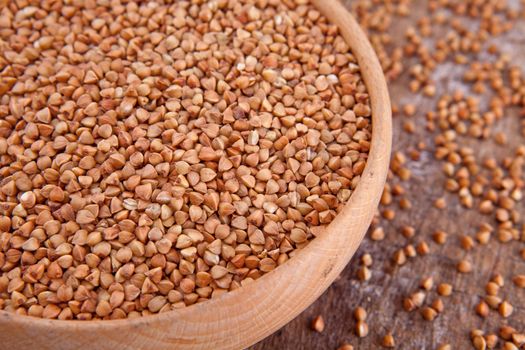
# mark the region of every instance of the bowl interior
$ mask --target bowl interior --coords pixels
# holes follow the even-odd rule
[[[338,0],[312,0],[313,4],[333,23],[337,25],[357,60],[370,96],[372,108],[372,132],[371,147],[367,164],[357,187],[342,211],[326,229],[305,248],[283,265],[253,283],[209,301],[186,308],[165,313],[134,319],[83,322],[48,320],[18,315],[0,311],[0,341],[8,348],[29,348],[38,343],[41,349],[81,348],[88,344],[99,349],[140,348],[173,349],[234,349],[247,347],[274,332],[290,321],[318,298],[341,272],[357,249],[370,223],[382,193],[388,169],[391,143],[391,107],[385,80],[378,60],[365,35],[351,15]]]

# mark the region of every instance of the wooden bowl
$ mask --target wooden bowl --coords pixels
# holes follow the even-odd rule
[[[370,96],[373,114],[371,148],[367,164],[357,187],[345,207],[324,232],[285,264],[251,284],[207,302],[161,314],[126,320],[90,321],[67,321],[49,320],[0,312],[0,349],[81,349],[87,347],[100,350],[135,349],[241,349],[249,346],[278,330],[315,301],[327,288],[340,273],[353,255],[361,242],[376,210],[384,186],[389,164],[391,141],[391,106],[385,80],[378,60],[365,35],[351,15],[338,0],[312,0],[313,4],[338,27],[357,59]]]

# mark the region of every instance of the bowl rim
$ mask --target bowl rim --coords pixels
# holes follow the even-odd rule
[[[358,237],[354,237],[344,256],[337,256],[335,250],[331,271],[326,272],[327,279],[319,290],[315,290],[307,302],[303,301],[297,309],[291,306],[281,307],[280,312],[290,312],[274,325],[266,326],[266,330],[248,337],[250,341],[246,342],[235,339],[236,343],[248,346],[263,338],[287,323],[309,305],[314,302],[346,265],[360,243],[377,207],[387,175],[390,155],[392,132],[390,100],[384,76],[377,57],[364,33],[348,10],[337,0],[311,0],[313,5],[325,15],[331,23],[336,24],[357,60],[372,103],[372,131],[371,144],[366,165],[360,180],[344,208],[328,226],[325,231],[332,231],[335,226],[348,225],[341,217],[348,217],[357,210],[368,223],[360,224],[361,233],[355,233]],[[304,260],[325,242],[330,235],[323,232],[282,266],[264,275],[253,283],[202,303],[164,313],[148,315],[130,319],[104,320],[91,320],[87,321],[46,319],[12,313],[0,309],[0,329],[12,326],[19,328],[30,327],[42,330],[54,330],[91,332],[102,329],[113,331],[117,331],[124,327],[131,329],[144,326],[150,326],[166,322],[187,322],[186,326],[183,325],[178,329],[192,327],[192,313],[205,313],[211,310],[236,310],[232,300],[251,300],[250,296],[255,286],[259,287],[279,280],[273,276],[293,271],[292,266]],[[256,322],[261,325],[261,319]]]

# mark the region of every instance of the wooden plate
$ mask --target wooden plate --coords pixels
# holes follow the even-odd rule
[[[372,119],[373,130],[369,158],[360,182],[343,210],[320,236],[315,239],[304,249],[282,266],[249,285],[207,302],[171,312],[127,320],[91,321],[67,321],[49,320],[17,315],[0,310],[0,349],[34,349],[49,350],[90,348],[100,350],[135,349],[241,349],[251,345],[276,331],[295,317],[317,299],[340,273],[358,248],[376,210],[384,186],[389,164],[391,141],[391,108],[386,83],[378,60],[364,33],[351,15],[338,0],[312,0],[313,4],[339,28],[357,60],[370,95],[373,114]]]

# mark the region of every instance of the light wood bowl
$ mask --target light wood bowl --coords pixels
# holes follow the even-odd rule
[[[0,311],[0,349],[35,349],[48,350],[92,348],[99,350],[136,349],[243,349],[273,333],[294,318],[317,299],[340,273],[353,255],[361,242],[376,210],[384,186],[389,164],[392,131],[390,102],[386,84],[379,62],[364,33],[351,15],[338,0],[312,0],[313,4],[338,27],[357,59],[371,99],[373,128],[369,158],[360,182],[343,210],[320,236],[316,238],[304,249],[282,266],[249,285],[207,302],[165,313],[128,320],[94,321],[69,321],[47,320]]]

